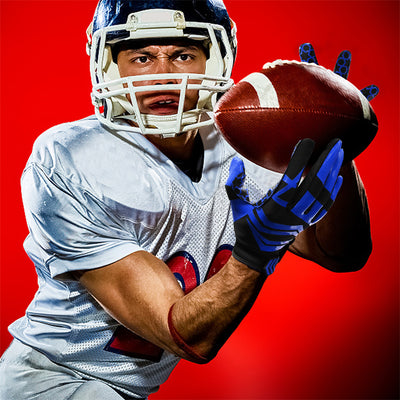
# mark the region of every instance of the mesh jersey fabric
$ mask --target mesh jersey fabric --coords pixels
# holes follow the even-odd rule
[[[21,180],[23,201],[29,232],[23,247],[35,265],[38,276],[38,290],[25,315],[10,326],[10,333],[22,342],[40,351],[53,361],[76,371],[84,377],[98,379],[133,397],[146,397],[155,391],[167,378],[180,359],[174,355],[162,350],[159,360],[154,360],[120,351],[112,346],[116,333],[121,331],[121,327],[91,296],[81,284],[72,277],[71,271],[98,268],[116,261],[138,250],[146,250],[164,261],[185,253],[197,275],[196,285],[204,282],[217,251],[225,246],[233,246],[235,240],[230,205],[224,186],[228,175],[229,163],[235,152],[223,139],[213,126],[200,129],[204,150],[204,162],[201,180],[195,183],[141,134],[109,131],[92,116],[81,120],[56,126],[42,134],[36,141]],[[246,160],[246,185],[255,200],[278,182],[280,175],[261,168]]]

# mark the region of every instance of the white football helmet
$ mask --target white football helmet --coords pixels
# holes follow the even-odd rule
[[[88,53],[90,57],[90,70],[92,82],[92,98],[97,118],[104,124],[112,129],[139,132],[143,134],[157,134],[167,138],[214,122],[205,113],[212,110],[218,96],[230,88],[233,84],[231,73],[236,54],[236,26],[229,17],[222,0],[191,0],[187,1],[177,0],[99,0],[93,20],[88,29]],[[121,41],[140,39],[152,40],[161,38],[186,38],[200,43],[207,48],[208,57],[205,74],[195,74],[191,73],[142,75],[125,77],[121,78],[112,53],[112,46]],[[141,114],[135,94],[139,92],[170,91],[179,92],[179,102],[177,114],[171,115]],[[184,111],[184,104],[186,90],[198,90],[199,95],[196,108]],[[134,82],[158,80],[173,79],[175,83],[140,86],[134,86]],[[191,83],[195,79],[198,83]]]

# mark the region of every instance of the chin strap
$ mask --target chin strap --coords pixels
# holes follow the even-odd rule
[[[207,358],[206,358],[198,353],[195,349],[186,343],[185,341],[178,332],[175,327],[173,323],[172,316],[172,312],[174,305],[170,308],[168,316],[168,326],[172,337],[174,341],[178,346],[178,347],[186,353],[192,359],[199,363],[204,363],[208,362]]]

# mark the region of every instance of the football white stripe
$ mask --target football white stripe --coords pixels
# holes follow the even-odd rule
[[[279,103],[277,94],[273,86],[271,81],[263,73],[255,72],[242,79],[250,84],[251,84],[257,93],[261,107],[272,108],[279,108]]]

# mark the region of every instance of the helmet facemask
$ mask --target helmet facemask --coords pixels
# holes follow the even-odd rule
[[[164,137],[172,137],[184,132],[214,123],[211,118],[202,116],[213,109],[219,93],[223,93],[231,87],[233,82],[230,76],[234,60],[234,56],[225,30],[222,26],[210,23],[186,21],[183,12],[169,9],[152,9],[129,14],[126,24],[114,25],[99,29],[91,35],[89,29],[90,67],[93,87],[92,98],[97,118],[104,124],[113,129],[160,135]],[[207,47],[208,57],[204,74],[184,73],[175,74],[173,73],[131,76],[121,78],[118,67],[112,53],[112,46],[126,40],[155,40],[164,38],[179,39],[188,39]],[[137,93],[158,91],[165,93],[169,91],[179,92],[179,103],[177,113],[172,115],[141,114],[137,100]],[[185,97],[188,90],[198,90],[198,99],[196,108],[184,111]],[[139,86],[141,81],[174,80],[175,83]]]

